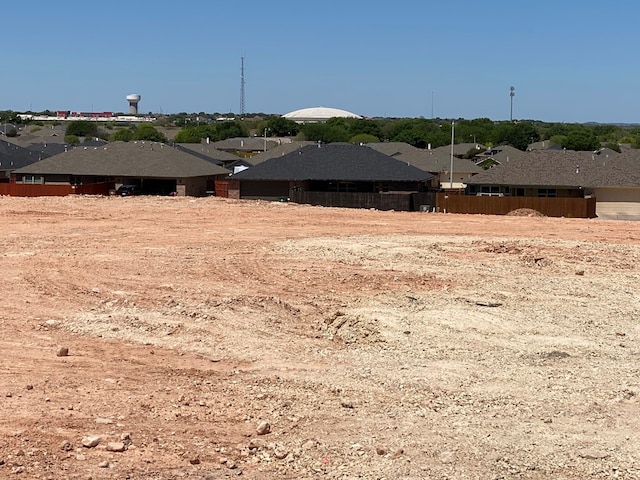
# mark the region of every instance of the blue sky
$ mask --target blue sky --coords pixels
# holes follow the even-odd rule
[[[368,116],[510,119],[509,87],[514,85],[513,118],[566,122],[640,122],[640,32],[640,3],[635,0],[544,0],[536,1],[414,0],[378,1],[351,0],[312,2],[291,1],[139,0],[98,2],[29,0],[3,3],[0,13],[3,50],[0,59],[0,110],[127,111],[126,94],[139,93],[141,112],[238,112],[240,108],[240,57],[245,54],[246,112],[284,113],[304,107],[323,106],[344,109]]]

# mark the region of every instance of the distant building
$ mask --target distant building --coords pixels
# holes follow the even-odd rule
[[[297,123],[321,123],[325,122],[330,118],[338,117],[343,118],[356,118],[361,119],[363,117],[354,113],[344,110],[334,108],[320,107],[314,107],[297,110],[288,113],[282,116]]]

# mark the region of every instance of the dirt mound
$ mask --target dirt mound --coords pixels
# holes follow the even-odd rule
[[[515,209],[506,214],[509,216],[532,217],[545,217],[545,215],[533,209],[525,208],[521,208],[519,209]]]

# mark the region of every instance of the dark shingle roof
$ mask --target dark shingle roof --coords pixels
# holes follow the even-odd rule
[[[30,174],[58,174],[104,176],[151,177],[160,178],[180,178],[228,174],[229,171],[211,162],[180,151],[170,146],[154,142],[139,142],[116,142],[100,147],[78,147],[65,153],[54,156],[20,169],[15,173]]]
[[[4,171],[13,170],[32,164],[40,160],[43,156],[36,152],[6,141],[4,140],[0,140],[0,170]]]
[[[600,165],[599,175],[591,181],[590,187],[640,187],[640,150],[626,150],[619,154],[616,152],[612,155],[601,153],[592,157],[596,163]]]
[[[430,179],[432,175],[424,171],[376,151],[368,147],[343,144],[329,144],[320,146],[310,145],[280,157],[270,159],[235,175],[233,178],[257,180],[271,180],[294,181],[314,180],[369,181],[422,181]]]
[[[256,151],[263,151],[265,148],[265,141],[264,137],[236,137],[210,143],[212,146],[220,150]],[[266,142],[267,150],[277,145],[277,142],[268,138]]]
[[[491,158],[495,160],[499,163],[504,163],[513,160],[526,157],[528,152],[523,151],[509,145],[504,145],[478,151],[477,161],[481,161],[482,159]]]
[[[383,143],[369,143],[367,146],[399,160],[410,164],[427,172],[435,173],[448,172],[451,168],[451,155],[450,146],[448,151],[443,147],[439,149],[428,150],[416,148],[409,144],[402,142],[387,142]],[[454,157],[454,165],[453,170],[457,173],[466,173],[473,174],[482,172],[482,169],[469,160]]]
[[[492,185],[566,187],[584,187],[623,186],[636,187],[640,186],[640,157],[637,153],[630,151],[623,154],[610,155],[605,153],[547,150],[530,152],[522,157],[507,161],[473,177],[466,182],[471,185]]]
[[[318,145],[312,141],[293,141],[289,143],[283,143],[264,152],[261,152],[249,158],[248,160],[252,165],[257,165],[272,158],[280,157],[300,149],[300,148],[311,145]]]
[[[213,162],[218,164],[234,162],[241,158],[228,152],[216,149],[212,144],[200,143],[188,144],[184,144],[175,144],[175,147],[180,150],[185,152]]]

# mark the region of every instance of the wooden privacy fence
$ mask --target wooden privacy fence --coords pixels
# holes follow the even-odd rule
[[[536,197],[488,196],[450,195],[442,193],[437,193],[436,204],[438,211],[451,213],[474,214],[505,215],[512,211],[519,209],[531,209],[550,217],[585,218],[596,218],[596,198],[563,198]]]
[[[214,188],[215,196],[226,198],[230,197],[229,196],[229,182],[226,180],[215,180],[214,183]]]
[[[293,191],[290,195],[290,201],[297,203],[304,204],[318,205],[330,207],[355,208],[364,208],[382,210],[409,211],[419,210],[421,205],[432,205],[435,199],[433,193],[357,193],[335,192]]]
[[[76,194],[97,195],[108,195],[110,190],[114,188],[114,183],[85,184],[76,186],[70,185],[54,185],[32,184],[4,183],[0,183],[0,195],[27,197],[50,196],[64,196]]]

